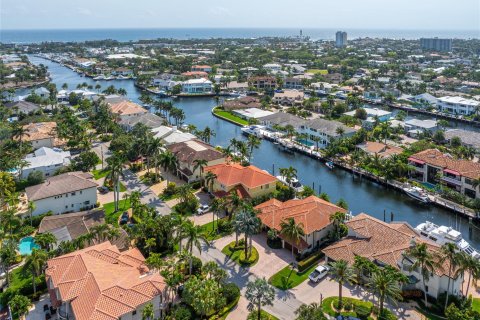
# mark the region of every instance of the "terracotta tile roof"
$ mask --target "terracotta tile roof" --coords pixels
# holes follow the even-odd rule
[[[304,199],[295,199],[284,202],[274,199],[269,200],[255,207],[256,209],[260,210],[258,216],[262,221],[263,224],[279,231],[281,230],[280,223],[291,218],[295,220],[296,224],[302,223],[306,234],[309,234],[322,229],[330,225],[330,216],[337,212],[346,212],[346,210],[315,196],[311,196]]]
[[[424,162],[430,165],[442,168],[444,170],[446,169],[458,172],[463,176],[473,179],[477,179],[480,178],[480,163],[475,162],[466,160],[459,159],[455,159],[451,156],[443,153],[436,149],[428,149],[410,156],[410,158],[416,159]]]
[[[408,223],[387,223],[363,213],[361,213],[345,223],[351,232],[355,233],[329,246],[323,250],[326,256],[335,261],[344,260],[353,265],[355,256],[361,256],[367,258],[372,261],[377,261],[398,268],[398,264],[401,260],[403,255],[410,247],[412,241],[426,243],[431,250],[437,251],[441,248],[437,244],[422,238]],[[447,275],[448,271],[448,263],[444,262],[443,268],[436,268],[435,273],[440,276]]]
[[[29,201],[38,200],[51,197],[62,194],[92,188],[96,188],[97,184],[92,179],[93,177],[90,173],[76,172],[70,172],[51,177],[45,180],[43,183],[29,187],[25,189],[26,194]]]
[[[54,288],[58,288],[62,301],[71,301],[72,310],[77,320],[107,319],[112,320],[132,311],[162,293],[166,286],[162,277],[157,273],[150,273],[148,269],[144,264],[144,258],[137,248],[120,253],[116,247],[107,241],[103,243],[49,260],[46,269],[47,282],[51,279]],[[50,289],[51,295],[56,293]]]
[[[386,144],[378,142],[371,141],[367,141],[367,142],[357,145],[357,147],[370,154],[377,154],[381,157],[385,157],[383,158],[389,157],[394,154],[400,154],[404,151],[403,150],[402,148],[393,146]]]
[[[223,159],[224,155],[208,144],[196,139],[187,141],[184,142],[176,143],[166,146],[176,157],[180,163],[186,163],[190,165],[194,163],[195,160],[206,160],[209,162],[215,160]]]
[[[56,122],[41,122],[37,123],[32,123],[22,126],[25,132],[21,139],[24,141],[31,141],[47,139],[56,137],[56,130],[57,126]]]
[[[112,113],[120,115],[142,114],[148,113],[146,109],[135,103],[130,101],[121,101],[121,102],[109,104],[110,109]]]
[[[220,164],[207,167],[203,170],[206,172],[213,172],[217,177],[218,182],[228,187],[241,184],[245,188],[254,188],[277,181],[275,177],[264,171],[252,165],[244,167],[236,163],[232,163],[228,164]]]

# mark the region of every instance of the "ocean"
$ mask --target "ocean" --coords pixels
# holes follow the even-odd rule
[[[301,29],[284,28],[173,28],[163,28],[159,29],[62,29],[48,30],[44,29],[36,30],[0,30],[0,42],[21,44],[47,42],[67,42],[71,41],[80,42],[91,40],[100,40],[111,39],[123,42],[163,38],[184,39],[234,38],[254,38],[266,36],[286,37],[299,35]],[[369,37],[376,38],[409,39],[417,39],[423,37],[439,37],[465,39],[480,38],[480,30],[390,30],[346,29],[349,39]],[[330,40],[334,39],[337,29],[303,29],[303,35],[315,40],[322,39]]]

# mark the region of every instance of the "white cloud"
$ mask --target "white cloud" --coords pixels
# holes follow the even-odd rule
[[[216,6],[217,7],[212,7],[209,9],[209,13],[216,16],[232,16],[230,9],[224,7]]]

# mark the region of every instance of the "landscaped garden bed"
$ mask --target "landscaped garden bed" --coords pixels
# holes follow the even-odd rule
[[[226,246],[222,249],[222,253],[223,253],[238,264],[244,267],[250,267],[254,265],[258,262],[259,256],[258,252],[255,247],[252,247],[250,256],[247,258],[245,255],[245,244],[243,240],[239,240],[238,245],[235,245],[235,240]]]

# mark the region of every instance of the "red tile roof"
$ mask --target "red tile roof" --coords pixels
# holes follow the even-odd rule
[[[303,223],[304,232],[307,234],[320,230],[330,225],[330,216],[337,212],[346,212],[346,210],[315,196],[311,196],[304,199],[295,199],[284,202],[274,199],[269,200],[255,207],[256,209],[260,210],[258,216],[262,221],[262,223],[270,228],[281,230],[280,223],[285,220],[293,218],[297,224]]]
[[[252,165],[244,167],[236,163],[232,163],[228,164],[220,164],[207,167],[203,170],[206,172],[213,172],[217,177],[218,182],[228,187],[241,184],[245,188],[254,188],[277,181],[275,177],[264,171]]]
[[[415,154],[410,157],[414,160],[418,160],[423,161],[428,164],[437,167],[444,169],[448,169],[459,173],[463,176],[473,179],[477,179],[480,178],[480,163],[466,160],[458,159],[454,159],[451,155],[445,154],[436,149],[428,149]]]
[[[162,293],[166,286],[162,277],[157,273],[149,273],[148,269],[144,264],[144,259],[141,253],[136,248],[121,252],[108,241],[104,243],[48,260],[46,271],[47,281],[51,280],[54,288],[58,288],[62,301],[71,301],[72,310],[77,320],[98,319],[105,319],[112,320],[117,319],[122,315],[132,311]],[[54,291],[50,290],[51,296],[55,294]]]

